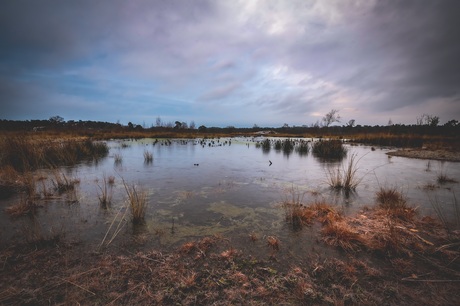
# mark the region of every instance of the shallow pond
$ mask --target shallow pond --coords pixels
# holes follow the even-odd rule
[[[446,218],[455,221],[455,195],[460,195],[460,183],[438,184],[437,177],[442,173],[458,181],[460,177],[460,163],[440,162],[389,156],[385,154],[391,149],[346,145],[349,154],[341,161],[327,161],[316,158],[312,153],[302,155],[294,151],[289,154],[273,149],[266,152],[255,144],[264,138],[222,138],[202,140],[163,140],[147,139],[136,141],[129,140],[108,142],[110,149],[109,156],[96,162],[80,164],[76,167],[60,169],[69,178],[79,178],[76,190],[60,197],[40,200],[41,207],[33,218],[25,217],[11,218],[3,210],[0,214],[2,244],[7,245],[13,240],[23,239],[33,231],[40,231],[45,235],[62,232],[69,240],[83,242],[92,245],[131,245],[175,247],[188,240],[214,234],[220,234],[242,246],[251,243],[247,236],[252,233],[262,241],[265,236],[277,236],[292,253],[300,253],[309,248],[314,239],[307,229],[300,232],[293,231],[284,219],[284,213],[279,204],[282,200],[298,197],[306,204],[322,199],[336,206],[346,214],[352,214],[367,206],[375,206],[375,196],[380,187],[396,188],[406,196],[410,204],[417,207],[421,214],[434,214],[433,205],[439,207]],[[345,167],[353,154],[357,158],[357,176],[361,181],[354,192],[346,194],[332,190],[328,184],[328,176],[331,170]],[[144,224],[135,226],[129,220],[129,212],[127,208],[125,184],[148,192],[148,206]],[[104,182],[111,176],[116,180],[110,188],[112,195],[112,205],[103,209],[98,202]],[[19,196],[0,201],[1,208],[7,207],[19,200]],[[41,175],[49,179],[42,184],[46,189],[52,177],[52,171],[40,171]],[[144,151],[153,154],[153,162],[144,162]]]

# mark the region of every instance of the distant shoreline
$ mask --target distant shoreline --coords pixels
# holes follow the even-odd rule
[[[395,156],[411,158],[425,159],[456,162],[460,162],[460,152],[457,151],[439,150],[415,149],[400,149],[402,150],[393,151],[386,153],[390,156]]]

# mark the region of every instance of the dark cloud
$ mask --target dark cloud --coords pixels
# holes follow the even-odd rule
[[[233,119],[237,119],[240,106],[260,107],[259,117],[288,116],[296,120],[315,121],[311,114],[333,109],[358,109],[368,114],[379,112],[388,113],[407,108],[424,111],[417,106],[424,105],[430,111],[434,102],[442,98],[444,108],[437,115],[459,115],[460,55],[460,0],[346,0],[334,2],[319,0],[301,0],[264,2],[200,1],[175,0],[167,1],[84,0],[76,1],[42,0],[4,1],[0,13],[0,116],[9,117],[52,113],[51,106],[73,114],[80,104],[83,117],[86,109],[94,117],[107,115],[104,109],[111,105],[112,116],[123,116],[130,107],[122,104],[137,103],[143,113],[159,111],[170,114],[182,108],[171,101],[195,102],[203,117],[205,104],[227,111],[234,107]],[[33,107],[47,111],[30,111]]]

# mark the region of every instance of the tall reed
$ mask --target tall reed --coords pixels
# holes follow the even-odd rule
[[[75,178],[68,177],[63,173],[56,170],[55,170],[53,174],[54,174],[54,179],[52,179],[52,184],[54,185],[54,189],[59,193],[63,193],[69,191],[71,191],[75,189],[75,185],[79,183],[80,181],[79,179]]]
[[[112,188],[113,184],[110,184],[105,175],[104,174],[103,180],[103,184],[101,187],[99,184],[97,185],[100,191],[100,193],[98,193],[99,202],[101,207],[103,208],[107,208],[110,206],[113,192]]]
[[[144,162],[148,164],[153,162],[153,153],[150,152],[146,150],[144,152]]]
[[[362,181],[363,177],[359,178],[357,176],[357,172],[358,168],[357,165],[359,160],[360,159],[356,160],[356,154],[352,154],[349,160],[346,168],[340,169],[339,165],[336,169],[329,168],[327,176],[328,182],[331,188],[338,189],[342,189],[348,191],[355,190],[358,185]]]
[[[147,205],[148,194],[146,190],[140,189],[133,184],[132,186],[128,186],[124,180],[123,181],[124,186],[128,197],[128,202],[130,209],[133,223],[143,223],[144,221]]]
[[[0,156],[0,167],[11,166],[17,171],[22,172],[34,170],[41,168],[51,168],[64,165],[73,165],[79,161],[87,159],[93,159],[106,156],[109,150],[106,142],[94,142],[90,140],[81,141],[79,140],[50,140],[38,139],[16,136],[18,137],[5,137],[0,139],[0,149],[2,153]]]

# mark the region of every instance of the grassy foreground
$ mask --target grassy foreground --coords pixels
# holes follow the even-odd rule
[[[399,205],[393,209],[383,204],[374,209],[367,209],[352,217],[344,217],[324,202],[287,210],[288,213],[295,212],[304,226],[308,226],[319,238],[300,263],[291,264],[283,259],[283,242],[272,236],[262,237],[252,234],[247,236],[247,243],[253,247],[266,250],[266,255],[259,258],[241,250],[225,237],[212,236],[188,242],[173,251],[152,250],[144,251],[106,249],[102,252],[55,237],[9,247],[0,251],[0,264],[2,268],[2,281],[0,285],[0,304],[9,305],[77,304],[108,305],[298,305],[456,305],[460,298],[460,236],[458,232],[447,232],[441,223],[430,217],[418,217],[413,210]],[[315,250],[321,246],[339,250],[328,255]]]

